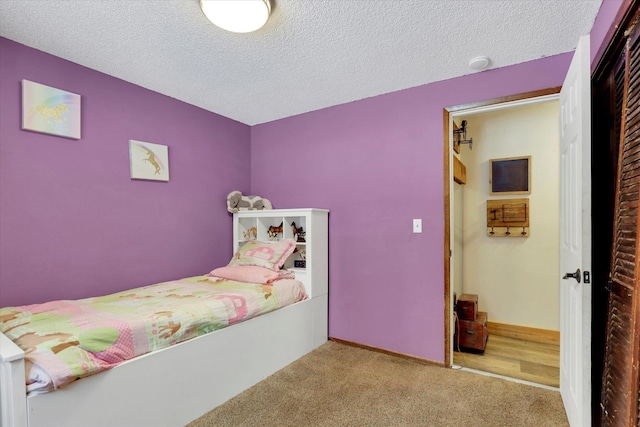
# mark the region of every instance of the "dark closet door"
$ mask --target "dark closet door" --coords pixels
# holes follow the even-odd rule
[[[639,402],[640,398],[639,390],[638,361],[640,354],[640,268],[640,247],[637,243],[639,225],[640,167],[640,53],[637,29],[626,34],[623,58],[615,73],[615,85],[622,88],[620,143],[614,215],[614,229],[610,276],[602,396],[602,426],[640,426]]]

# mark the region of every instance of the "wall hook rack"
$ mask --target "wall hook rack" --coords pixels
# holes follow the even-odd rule
[[[505,199],[487,200],[487,234],[491,237],[529,237],[529,217],[530,207],[528,198],[522,199]],[[521,226],[522,232],[512,232],[511,228],[518,230]]]

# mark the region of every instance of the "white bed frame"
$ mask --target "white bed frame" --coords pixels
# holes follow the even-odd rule
[[[311,281],[305,281],[310,298],[287,307],[164,349],[135,358],[102,373],[76,381],[57,391],[31,396],[26,396],[24,352],[0,332],[0,414],[3,427],[70,427],[103,426],[107,427],[148,426],[183,426],[313,350],[327,341],[328,290],[326,281],[317,283],[311,290]],[[320,248],[326,252],[326,239]]]

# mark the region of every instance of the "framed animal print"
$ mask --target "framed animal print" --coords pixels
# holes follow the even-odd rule
[[[133,140],[129,140],[130,169],[131,178],[135,179],[165,181],[169,181],[169,168],[168,147],[163,145]]]
[[[22,118],[21,129],[79,140],[81,136],[81,96],[73,93],[27,80],[22,80]]]

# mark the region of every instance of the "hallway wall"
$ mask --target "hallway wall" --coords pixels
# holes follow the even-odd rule
[[[468,135],[474,138],[473,149],[462,146],[462,158],[467,168],[467,184],[464,188],[463,243],[463,288],[465,293],[479,294],[479,310],[487,311],[489,321],[554,330],[559,330],[559,163],[558,101],[553,101],[468,116]],[[486,218],[486,204],[488,199],[506,199],[511,198],[530,198],[530,236],[526,238],[514,237],[491,237],[487,235]],[[531,156],[532,182],[530,195],[503,196],[489,195],[489,159]]]

